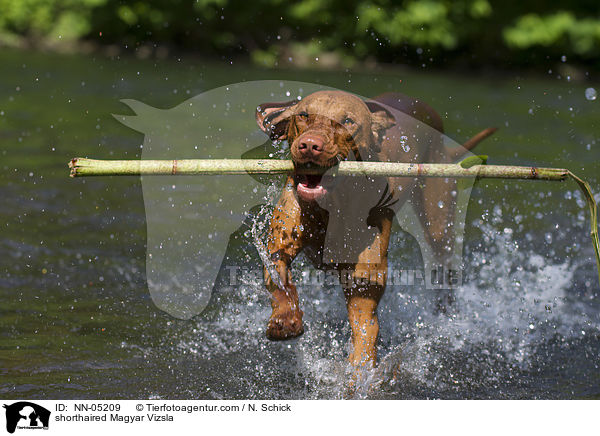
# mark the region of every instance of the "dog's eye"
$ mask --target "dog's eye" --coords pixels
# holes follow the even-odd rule
[[[303,111],[297,114],[297,115],[300,119],[305,121],[308,120],[309,115],[308,114],[306,111]]]
[[[348,126],[352,126],[356,124],[356,123],[352,118],[348,117],[346,117],[342,122],[343,125]]]

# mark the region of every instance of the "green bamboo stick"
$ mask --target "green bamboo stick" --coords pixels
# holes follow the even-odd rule
[[[596,257],[599,283],[600,283],[600,242],[598,234],[597,213],[597,205],[590,188],[589,184],[565,169],[496,165],[469,165],[465,162],[472,157],[457,164],[370,162],[344,161],[330,171],[330,175],[351,176],[362,175],[373,176],[406,177],[487,178],[562,181],[569,177],[575,181],[582,191],[589,207],[591,218],[591,236]],[[98,160],[82,158],[74,158],[69,163],[71,177],[112,175],[186,175],[261,174],[272,175],[296,172],[304,174],[321,174],[323,169],[313,168],[296,168],[291,160],[222,159],[142,160]]]
[[[600,242],[598,233],[597,210],[597,204],[594,198],[589,184],[569,171],[568,176],[572,178],[579,186],[583,193],[589,207],[591,220],[591,231],[590,236],[591,236],[595,252],[599,278],[599,284],[600,282]]]
[[[221,159],[215,160],[201,159],[163,160],[97,160],[81,158],[75,158],[69,164],[71,177],[111,175],[210,175],[233,174],[286,174],[296,171],[292,160],[258,159]],[[466,168],[458,164],[449,164],[374,162],[344,161],[330,171],[330,175],[351,176],[355,175],[409,177],[491,178],[520,179],[563,180],[568,177],[568,170],[564,169],[495,165],[476,165]],[[306,174],[318,174],[324,171],[318,168],[297,168],[296,172]]]

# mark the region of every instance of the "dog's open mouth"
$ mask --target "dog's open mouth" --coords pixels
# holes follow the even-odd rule
[[[327,190],[322,183],[323,175],[297,175],[297,193],[303,200],[308,201],[314,201],[323,197],[327,194]]]
[[[315,201],[322,198],[335,187],[338,178],[333,175],[317,174],[296,174],[295,177],[297,194],[300,198],[306,201]],[[325,167],[321,170],[325,171]]]

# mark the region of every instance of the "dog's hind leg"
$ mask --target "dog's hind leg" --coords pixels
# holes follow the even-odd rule
[[[458,189],[456,179],[441,179],[428,180],[421,192],[420,205],[422,222],[427,240],[431,248],[432,259],[427,263],[431,264],[426,269],[425,273],[432,286],[432,290],[436,293],[435,311],[439,313],[447,313],[455,300],[454,290],[450,283],[451,281],[447,274],[458,274],[456,259],[460,259],[460,253],[455,253],[456,248],[456,197],[451,194],[456,193]]]

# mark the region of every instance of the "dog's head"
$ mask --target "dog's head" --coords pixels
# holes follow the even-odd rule
[[[297,167],[312,165],[325,169],[333,167],[350,156],[358,160],[370,158],[379,151],[385,131],[395,124],[394,117],[382,106],[373,102],[366,103],[356,96],[340,91],[318,91],[299,101],[295,100],[283,103],[266,103],[257,107],[256,118],[259,127],[268,134],[272,140],[287,140],[290,145],[292,158]],[[313,201],[327,194],[327,181],[320,175],[299,176],[295,177],[298,196],[307,201]]]

